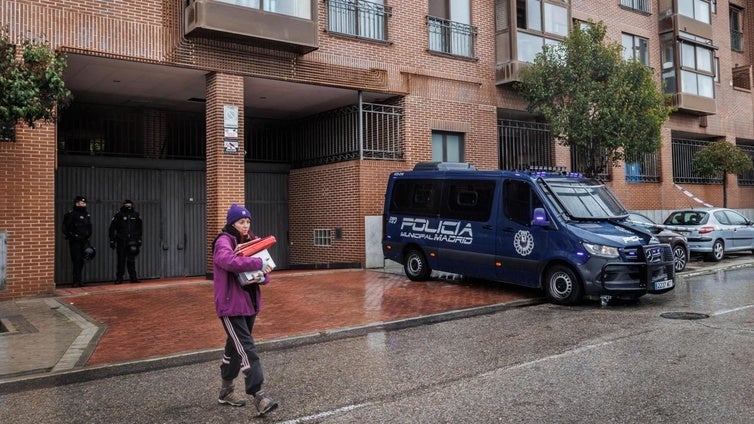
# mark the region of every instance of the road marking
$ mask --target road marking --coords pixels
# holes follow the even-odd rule
[[[309,416],[301,417],[295,419],[282,422],[281,424],[294,424],[301,423],[331,416],[341,413],[351,411],[368,406],[372,405],[371,401],[370,403],[366,403],[351,405],[346,406],[332,410],[323,412]]]
[[[729,313],[736,312],[747,309],[753,307],[754,307],[754,305],[746,305],[748,306],[744,306],[736,308],[726,310],[722,310],[718,311],[712,313],[713,316],[726,314]]]

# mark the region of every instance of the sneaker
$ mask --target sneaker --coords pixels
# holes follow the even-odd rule
[[[278,407],[278,403],[268,396],[262,391],[258,391],[254,396],[254,403],[260,416],[265,414],[274,410]]]
[[[220,389],[220,393],[218,399],[218,403],[223,404],[240,407],[245,405],[246,401],[242,396],[234,392],[234,386],[232,385],[229,387]]]

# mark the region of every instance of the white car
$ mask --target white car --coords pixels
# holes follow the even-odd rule
[[[692,208],[672,212],[664,221],[664,225],[668,226],[674,230],[683,230],[688,242],[689,248],[692,253],[703,253],[708,261],[721,261],[727,252],[754,251],[754,222],[733,210],[725,208]]]

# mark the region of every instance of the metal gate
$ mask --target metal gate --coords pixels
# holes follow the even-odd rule
[[[83,278],[85,282],[113,281],[115,277],[116,257],[114,250],[109,249],[108,230],[111,219],[126,198],[132,200],[144,223],[143,245],[135,267],[140,278],[164,278],[206,275],[206,175],[203,161],[158,160],[111,158],[91,158],[83,156],[60,157],[60,165],[56,173],[55,218],[55,279],[57,283],[70,283],[72,267],[68,245],[62,234],[62,221],[64,213],[71,209],[73,198],[79,194],[86,196],[93,223],[92,245],[98,250],[94,260],[85,264]],[[275,235],[278,241],[270,250],[280,270],[289,267],[288,244],[288,165],[247,164],[245,201],[254,218],[252,228],[258,235]]]
[[[125,198],[132,200],[144,223],[143,246],[136,262],[138,278],[163,278],[205,275],[206,229],[206,192],[204,162],[180,161],[117,160],[105,158],[63,158],[56,174],[55,217],[55,282],[68,284],[71,280],[71,263],[68,245],[62,235],[62,221],[64,213],[71,209],[74,196],[81,194],[87,197],[88,203],[87,209],[92,216],[93,227],[92,244],[98,250],[95,258],[84,266],[83,278],[84,282],[101,281],[111,281],[115,279],[116,257],[114,250],[109,249],[108,230],[111,218],[119,209]]]
[[[245,198],[246,206],[252,215],[252,231],[259,236],[275,235],[277,242],[269,250],[279,270],[289,268],[288,243],[288,231],[289,227],[288,216],[288,165],[258,164],[247,164],[245,179]]]

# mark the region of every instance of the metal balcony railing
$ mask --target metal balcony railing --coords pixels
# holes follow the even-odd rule
[[[328,31],[357,37],[382,41],[387,41],[388,31],[387,22],[392,13],[391,7],[380,4],[362,0],[328,0]]]
[[[652,4],[650,0],[621,0],[620,3],[623,7],[635,10],[639,12],[646,13],[651,13]]]
[[[427,16],[427,21],[429,37],[429,50],[431,51],[458,56],[473,58],[475,41],[477,34],[477,27],[432,16]]]

